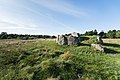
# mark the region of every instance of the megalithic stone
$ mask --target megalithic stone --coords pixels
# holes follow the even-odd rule
[[[73,36],[72,38],[71,34],[69,37],[68,35],[68,45],[73,45],[74,44],[74,40],[75,40]]]
[[[80,43],[80,35],[79,37],[78,33],[74,33],[76,32],[72,33],[68,35],[58,35],[56,39],[56,43],[59,45],[76,45]]]
[[[100,44],[103,44],[103,41],[101,37],[99,36],[97,36],[97,39]]]

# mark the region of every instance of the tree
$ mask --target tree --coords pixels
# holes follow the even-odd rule
[[[105,37],[105,34],[103,30],[99,33],[100,38],[101,37]]]
[[[85,34],[82,35],[91,36],[99,34],[98,33],[96,29],[93,31],[94,30],[90,31],[86,31]]]
[[[116,34],[116,30],[109,30],[107,34],[105,35],[109,38],[115,38]]]
[[[0,37],[2,39],[7,39],[7,32],[1,32]]]
[[[120,38],[120,33],[119,29],[116,33],[115,37],[118,38]]]
[[[51,36],[51,38],[56,38],[56,36]]]
[[[94,36],[95,35],[99,34],[98,33],[96,29],[93,31]]]
[[[86,31],[85,35],[88,36],[90,36],[94,35],[93,29],[92,31]]]

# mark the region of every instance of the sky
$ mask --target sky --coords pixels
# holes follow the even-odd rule
[[[103,30],[103,31],[114,30],[112,29],[120,30],[120,0],[0,0],[0,32],[14,33],[21,34],[36,34],[53,35],[69,33],[74,32],[84,33],[91,30],[97,29],[98,31],[99,32]]]

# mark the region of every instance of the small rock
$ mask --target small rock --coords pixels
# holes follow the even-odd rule
[[[98,50],[102,52],[104,52],[104,47],[102,45],[98,44],[91,44],[91,46]]]

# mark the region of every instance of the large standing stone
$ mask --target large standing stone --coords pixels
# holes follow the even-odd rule
[[[103,41],[100,36],[97,36],[97,39],[100,44],[103,44]]]
[[[75,41],[74,37],[70,36],[68,36],[68,45],[73,45],[74,43],[74,39]]]
[[[67,38],[63,35],[58,35],[57,40],[56,42],[60,45],[66,45],[67,43]]]
[[[59,36],[61,35],[57,35],[56,42],[57,44],[59,41]]]
[[[70,34],[74,37],[79,37],[78,33],[74,32]]]
[[[80,43],[80,38],[71,36],[69,36],[68,39],[68,45],[76,45]]]

